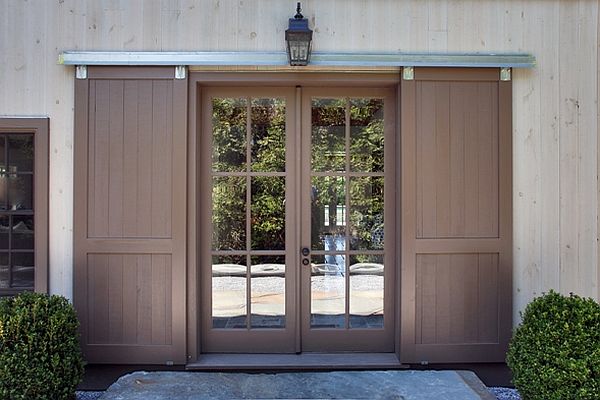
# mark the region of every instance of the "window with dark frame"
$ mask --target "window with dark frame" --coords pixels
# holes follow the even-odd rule
[[[34,164],[35,160],[34,137],[33,133],[0,133],[0,295],[11,294],[24,290],[34,290],[35,282],[34,278],[35,260],[34,253],[35,249],[34,240]]]
[[[0,297],[14,295],[24,291],[48,292],[48,215],[49,119],[45,117],[0,117]]]

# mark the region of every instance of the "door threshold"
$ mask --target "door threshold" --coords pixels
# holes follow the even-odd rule
[[[212,353],[210,354],[201,354],[197,361],[186,364],[186,370],[209,371],[245,371],[284,370],[288,371],[307,370],[315,371],[342,370],[366,370],[389,369],[407,369],[408,365],[400,363],[395,353],[312,353],[290,354],[232,354]]]

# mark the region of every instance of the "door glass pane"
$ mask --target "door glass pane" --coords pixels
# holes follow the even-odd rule
[[[312,145],[311,155],[312,163],[312,171],[320,172],[325,171],[345,171],[346,163],[346,138],[345,133],[346,119],[345,115],[346,111],[346,99],[328,99],[316,98],[312,100],[312,109],[311,113],[312,121],[312,137],[311,141]]]
[[[311,179],[311,241],[313,250],[342,251],[346,249],[346,236],[345,238],[347,220],[346,205],[346,183],[345,177],[318,176]]]
[[[353,250],[383,250],[384,246],[384,177],[352,177],[350,180],[350,230],[351,234],[350,247]]]
[[[9,172],[13,173],[22,172],[33,172],[34,148],[33,135],[11,135],[8,137],[9,149]]]
[[[240,329],[245,329],[247,326],[247,277],[246,256],[214,256],[212,267],[212,316],[213,328]]]
[[[246,177],[214,177],[212,191],[212,213],[213,235],[213,249],[218,250],[246,250]]]
[[[335,255],[313,256],[311,266],[311,328],[345,328],[345,300],[346,292],[345,288],[346,276],[346,263],[344,255]]]
[[[285,153],[286,117],[285,100],[277,98],[261,98],[259,99],[252,99],[251,110],[252,143],[251,152],[252,165],[251,167],[253,171],[267,172],[285,172]]]
[[[383,328],[384,314],[384,272],[383,255],[354,255],[350,257],[350,265],[349,269],[350,277],[350,297],[349,305],[350,317],[349,324],[350,328]]]
[[[285,255],[278,256],[251,256],[251,328],[285,328]]]
[[[285,250],[285,177],[270,177],[260,176],[258,177],[252,177],[251,186],[251,241],[253,250]]]
[[[354,98],[350,100],[350,162],[351,170],[357,172],[383,172],[384,168],[384,138],[383,99]]]
[[[246,138],[247,116],[247,103],[246,99],[240,98],[213,98],[212,103],[213,144],[212,151],[212,167],[213,171],[229,172],[246,170]]]

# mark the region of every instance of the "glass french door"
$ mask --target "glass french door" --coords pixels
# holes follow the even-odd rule
[[[390,163],[394,140],[394,91],[383,89],[250,88],[208,88],[202,94],[202,130],[199,155],[200,212],[201,328],[201,352],[277,353],[311,351],[327,352],[344,351],[393,351],[394,318],[393,313],[393,191],[384,190],[385,186],[393,187],[393,167]]]

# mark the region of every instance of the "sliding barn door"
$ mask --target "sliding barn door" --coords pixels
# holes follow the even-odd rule
[[[402,81],[401,92],[402,248],[402,310],[401,355],[403,363],[503,361],[511,332],[512,292],[511,275],[512,197],[511,174],[511,82],[499,81],[499,69],[439,69],[415,68],[415,79]]]
[[[178,364],[185,363],[185,317],[186,185],[186,128],[187,80],[174,80],[174,68],[98,68],[88,68],[88,79],[76,80],[75,106],[74,269],[74,301],[81,324],[81,343],[87,362]]]

